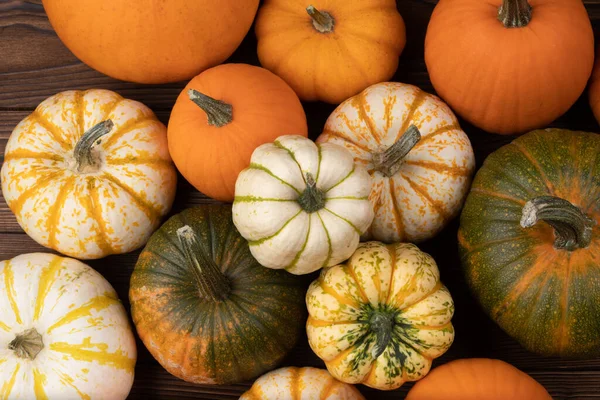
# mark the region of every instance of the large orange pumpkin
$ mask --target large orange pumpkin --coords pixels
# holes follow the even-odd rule
[[[168,127],[168,141],[170,153],[178,169],[187,180],[201,192],[217,200],[230,202],[234,200],[235,183],[239,173],[249,165],[252,153],[260,145],[273,141],[281,135],[289,134],[308,135],[306,118],[301,104],[295,93],[282,79],[265,69],[244,64],[225,64],[208,70],[193,79],[181,93],[172,111]]]
[[[425,43],[425,59],[431,81],[437,92],[458,114],[473,124],[487,131],[502,134],[520,133],[547,125],[567,111],[583,92],[591,73],[594,60],[594,36],[587,12],[581,0],[440,0],[430,20]]]
[[[408,400],[553,400],[545,388],[527,374],[509,364],[499,360],[489,359],[459,359],[436,368],[426,377],[413,387],[406,398]]]
[[[189,79],[208,68],[221,63],[229,57],[239,45],[250,28],[258,8],[259,0],[172,0],[166,1],[130,0],[126,1],[104,0],[43,0],[44,7],[52,25],[63,42],[78,58],[91,67],[114,78],[141,83],[164,83]]]

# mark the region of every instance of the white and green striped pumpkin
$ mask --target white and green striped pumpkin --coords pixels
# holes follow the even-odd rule
[[[350,152],[340,146],[327,143],[318,145],[306,138],[295,134],[278,138],[275,142],[262,145],[253,152],[250,166],[239,174],[236,184],[233,211],[233,221],[244,238],[248,240],[252,254],[262,266],[274,269],[284,269],[294,274],[306,274],[323,267],[334,265],[350,257],[358,245],[360,237],[368,228],[373,218],[373,211],[368,198],[371,188],[371,179],[366,170],[356,165]]]
[[[84,399],[121,400],[127,397],[132,386],[137,355],[135,341],[125,310],[111,285],[97,272],[79,261],[50,254],[34,253],[21,255],[10,260],[0,262],[0,399],[66,399]]]
[[[306,298],[309,314],[307,329],[309,343],[314,352],[323,360],[332,376],[340,381],[354,384],[361,383],[380,390],[391,390],[397,388],[407,381],[415,381],[422,378],[430,371],[432,360],[444,354],[454,340],[454,331],[451,320],[455,308],[450,293],[441,283],[438,269],[432,257],[420,251],[415,245],[402,243],[387,245],[377,242],[362,243],[346,264],[323,269],[319,278],[310,285]]]

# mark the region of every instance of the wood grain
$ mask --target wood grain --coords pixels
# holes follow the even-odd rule
[[[141,101],[150,106],[164,123],[168,122],[171,107],[185,83],[162,85],[140,85],[114,80],[92,70],[77,60],[62,44],[52,29],[39,0],[0,0],[0,154],[3,154],[12,129],[44,99],[60,91],[96,87],[114,90],[126,97]],[[600,359],[570,360],[540,357],[526,351],[502,331],[484,314],[470,294],[463,278],[458,261],[456,238],[458,223],[454,220],[438,237],[421,245],[422,249],[432,254],[439,264],[443,280],[450,290],[456,303],[456,314],[453,320],[456,330],[456,340],[448,353],[436,361],[434,366],[453,359],[471,357],[487,357],[503,359],[530,374],[547,388],[555,399],[600,399]],[[252,382],[225,386],[191,385],[170,375],[158,364],[138,340],[139,356],[131,399],[236,399]],[[408,42],[394,80],[414,84],[429,92],[433,92],[423,60],[423,43],[428,22],[436,0],[398,0],[398,7],[406,22]],[[0,259],[7,259],[26,252],[48,251],[25,235],[0,195]],[[139,252],[88,262],[111,282],[128,310],[128,296],[129,280]],[[568,113],[551,126],[577,130],[599,131],[584,94]],[[487,134],[461,121],[474,147],[478,167],[490,153],[515,138]],[[194,189],[180,177],[173,214],[187,207],[214,202]],[[305,103],[304,107],[308,117],[310,137],[314,139],[319,135],[327,117],[336,107],[320,103]],[[323,363],[314,355],[304,336],[283,365],[323,367]],[[255,35],[251,32],[229,61],[257,64]],[[363,387],[359,388],[368,399],[401,399],[412,385],[408,384],[395,392],[379,392]],[[596,32],[600,31],[600,0],[585,2]]]

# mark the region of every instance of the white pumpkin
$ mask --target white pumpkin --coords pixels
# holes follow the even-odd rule
[[[249,390],[242,395],[239,400],[299,400],[303,399],[310,400],[364,400],[364,398],[354,386],[343,383],[333,378],[326,370],[309,367],[300,368],[292,367],[285,367],[270,372],[257,379]]]
[[[357,163],[367,169],[374,180],[370,197],[375,213],[374,221],[364,239],[373,239],[390,243],[402,241],[419,242],[435,236],[458,214],[467,194],[475,166],[474,153],[467,135],[462,131],[455,116],[448,106],[437,97],[422,91],[417,87],[400,83],[382,83],[371,86],[360,94],[345,101],[328,118],[322,135],[317,139],[317,143],[336,143],[351,151]]]
[[[130,328],[127,315],[113,288],[100,274],[79,261],[50,254],[34,253],[22,255],[0,263],[0,399],[87,399],[118,400],[126,398],[132,386],[137,355],[134,336]]]
[[[306,138],[295,134],[278,138],[275,142],[259,146],[253,153],[250,166],[241,172],[236,182],[235,195],[233,206],[233,220],[241,235],[249,241],[250,250],[259,263],[268,268],[284,269],[294,274],[306,274],[326,266],[334,265],[348,258],[358,246],[360,236],[369,226],[373,217],[373,211],[368,199],[371,183],[368,172],[354,163],[352,155],[342,147],[331,144],[318,145]]]
[[[3,195],[24,231],[39,243],[67,255],[83,259],[100,258],[110,254],[129,252],[143,245],[173,204],[176,185],[176,172],[168,153],[166,128],[147,107],[138,102],[125,99],[115,93],[105,90],[62,92],[43,101],[32,114],[19,123],[10,136],[1,173]]]

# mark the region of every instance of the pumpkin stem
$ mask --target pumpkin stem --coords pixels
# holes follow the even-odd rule
[[[314,178],[311,173],[306,173],[306,188],[302,194],[299,197],[297,201],[306,212],[311,213],[315,212],[321,209],[325,206],[325,193],[320,189],[316,186],[316,182]]]
[[[14,351],[17,356],[24,359],[34,360],[36,357],[44,347],[42,336],[34,327],[19,334],[9,343],[8,348]]]
[[[94,172],[98,170],[100,162],[99,157],[94,157],[92,150],[95,145],[100,143],[102,137],[108,134],[112,130],[114,125],[111,119],[100,122],[84,133],[76,145],[74,151],[74,156],[77,171],[81,173]]]
[[[232,122],[233,118],[233,110],[232,105],[205,95],[194,89],[188,89],[188,97],[207,114],[208,124],[217,127],[222,127]]]
[[[419,141],[421,137],[419,130],[415,125],[411,125],[401,137],[393,145],[383,152],[373,154],[372,159],[374,169],[389,177],[393,176],[400,168],[403,160]]]
[[[527,26],[531,19],[532,15],[532,8],[528,2],[528,0],[503,0],[503,3],[498,10],[498,20],[507,28],[519,28]]]
[[[198,289],[201,297],[216,302],[224,300],[232,290],[229,281],[225,275],[223,275],[219,267],[211,257],[207,256],[205,251],[201,247],[193,230],[189,225],[185,225],[177,230],[177,236],[184,250],[187,261],[192,265]]]
[[[586,215],[577,207],[568,201],[561,198],[550,196],[541,196],[528,201],[523,208],[522,213],[522,218],[520,223],[523,228],[528,228],[534,226],[537,222],[541,220],[547,223],[554,228],[555,234],[554,248],[563,249],[569,251],[573,251],[579,248],[587,248],[591,242],[593,226],[595,225],[595,221]]]
[[[376,342],[372,352],[373,359],[379,357],[385,350],[391,340],[394,323],[394,314],[374,311],[369,320],[370,329],[376,334]]]
[[[335,20],[328,12],[322,11],[317,10],[314,6],[311,5],[306,8],[307,13],[311,16],[314,28],[321,33],[329,33],[333,32],[334,28]]]

